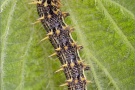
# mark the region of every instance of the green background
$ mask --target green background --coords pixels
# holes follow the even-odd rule
[[[135,28],[134,30],[135,22],[134,12],[135,8],[135,0],[61,0],[62,5],[61,9],[70,13],[69,17],[64,20],[68,25],[73,26],[76,30],[72,34],[73,38],[79,44],[83,45],[84,49],[80,51],[80,56],[86,63],[90,65],[91,69],[85,73],[87,79],[93,83],[87,84],[88,90],[135,90],[135,78],[134,73],[135,61]],[[1,53],[0,66],[0,90],[67,90],[67,87],[59,87],[59,85],[64,83],[66,79],[62,71],[55,74],[53,73],[61,66],[57,57],[53,57],[49,58],[48,56],[54,52],[54,50],[49,41],[49,40],[39,43],[40,40],[46,36],[46,32],[41,24],[41,23],[33,25],[31,23],[35,22],[38,17],[39,19],[36,9],[36,5],[31,5],[27,4],[32,0],[1,0],[1,12],[0,14],[1,18],[0,35],[1,39],[0,41],[1,45],[0,49]]]

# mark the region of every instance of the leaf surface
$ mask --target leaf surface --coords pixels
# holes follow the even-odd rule
[[[68,25],[73,26],[76,30],[71,34],[77,43],[83,45],[84,49],[80,53],[81,58],[91,67],[90,71],[85,72],[87,79],[93,83],[87,84],[88,90],[134,90],[135,84],[134,77],[134,73],[135,43],[135,37],[134,35],[135,31],[134,27],[135,23],[134,11],[135,9],[134,0],[126,1],[128,0],[62,0],[62,11],[66,11],[70,13],[69,17],[64,20]],[[31,1],[25,0],[1,0],[1,27],[0,25],[1,37],[1,50],[0,69],[1,73],[0,84],[1,90],[66,90],[67,87],[59,87],[59,85],[65,82],[65,77],[63,72],[58,73],[54,74],[54,71],[60,68],[60,64],[58,58],[56,57],[49,58],[48,56],[54,52],[53,48],[49,41],[45,41],[41,43],[39,43],[41,39],[46,36],[46,32],[40,23],[35,25],[30,24],[35,22],[38,17],[35,5],[31,5],[27,4]]]

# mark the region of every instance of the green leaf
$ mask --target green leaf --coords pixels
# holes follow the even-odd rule
[[[61,0],[62,5],[61,9],[70,13],[69,17],[64,20],[68,25],[73,26],[76,30],[72,34],[73,37],[78,44],[82,44],[84,48],[80,53],[81,58],[88,64],[90,65],[91,69],[85,72],[87,79],[93,83],[87,84],[88,90],[134,90],[135,84],[134,68],[135,66],[134,60],[135,56],[135,37],[134,35],[135,31],[134,27],[135,23],[135,15],[133,14],[135,9],[134,0]],[[39,43],[41,39],[46,36],[46,32],[41,24],[41,23],[33,25],[31,23],[35,22],[38,17],[35,5],[29,5],[30,0],[1,0],[1,23],[0,29],[1,45],[0,74],[0,84],[1,90],[67,90],[67,87],[59,87],[60,84],[64,83],[66,79],[63,72],[58,73],[54,74],[54,71],[60,68],[60,63],[57,57],[48,58],[48,56],[54,52],[54,49],[49,41],[45,41],[41,43]]]

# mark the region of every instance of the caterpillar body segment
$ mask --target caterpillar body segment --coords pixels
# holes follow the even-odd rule
[[[61,5],[60,0],[36,0],[29,4],[36,4],[37,6],[37,10],[39,17],[38,21],[35,23],[40,22],[41,22],[47,33],[47,37],[46,37],[40,41],[42,41],[48,39],[49,39],[56,52],[53,54],[49,56],[52,56],[57,55],[59,59],[61,64],[61,68],[55,72],[64,71],[66,78],[67,79],[65,83],[59,86],[68,86],[68,90],[87,90],[86,88],[86,84],[89,82],[86,78],[84,74],[84,69],[89,67],[84,64],[79,55],[78,50],[82,49],[82,47],[81,45],[77,45],[73,39],[70,33],[75,29],[70,27],[65,23],[64,18],[70,15],[70,14],[66,12],[62,12],[60,9]]]

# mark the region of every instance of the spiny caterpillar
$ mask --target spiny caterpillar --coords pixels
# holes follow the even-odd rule
[[[81,45],[77,45],[75,41],[72,38],[71,34],[70,33],[75,29],[70,27],[64,22],[64,18],[70,15],[68,14],[70,13],[63,12],[60,10],[60,6],[61,6],[60,0],[36,0],[38,1],[34,1],[31,3],[29,4],[37,4],[37,10],[40,17],[37,22],[36,22],[33,24],[40,22],[41,22],[47,32],[47,37],[46,37],[40,41],[42,41],[48,39],[49,39],[55,49],[56,52],[54,54],[50,55],[50,57],[56,55],[59,59],[62,65],[60,69],[55,72],[58,72],[62,70],[64,71],[66,78],[67,79],[65,84],[60,85],[60,86],[64,86],[66,85],[68,86],[68,90],[86,90],[86,84],[91,81],[86,80],[86,78],[84,74],[84,70],[90,68],[85,64],[84,64],[79,55],[78,50],[81,49],[82,49],[82,47]]]

